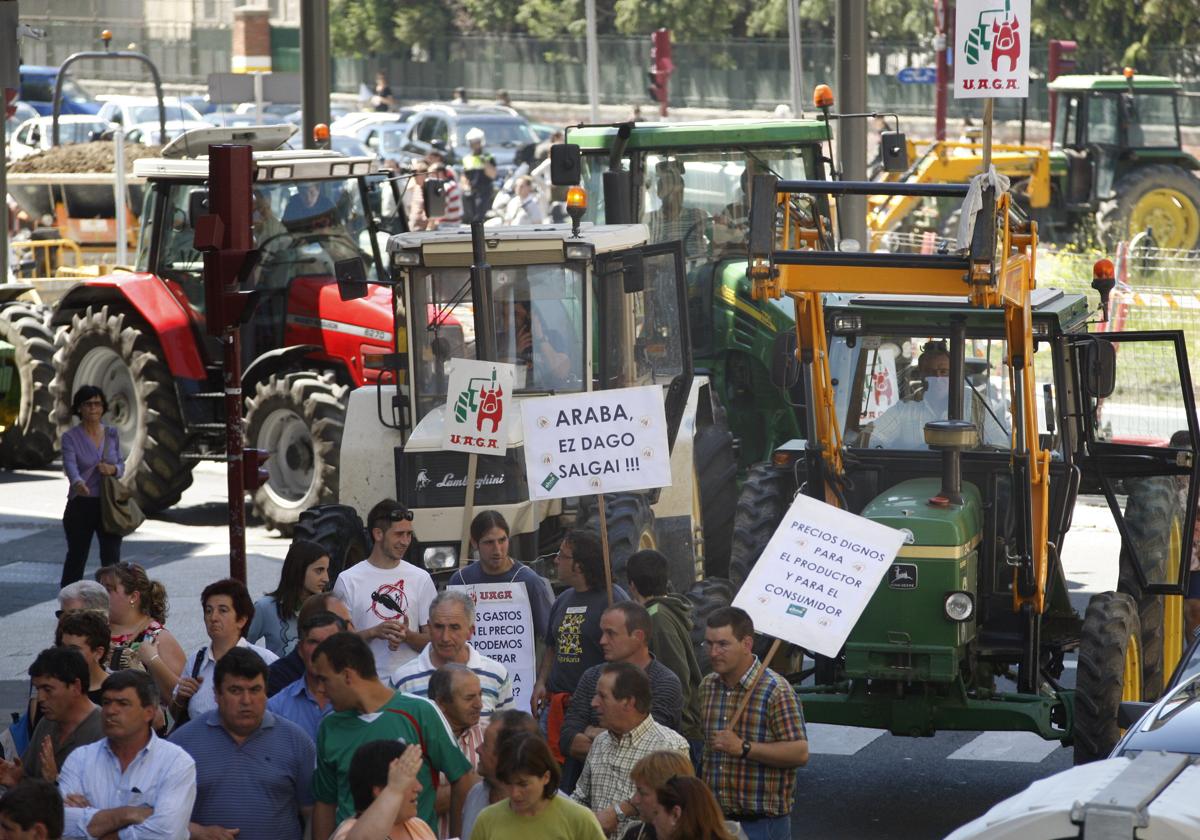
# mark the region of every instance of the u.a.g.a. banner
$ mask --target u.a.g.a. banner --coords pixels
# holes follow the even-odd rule
[[[954,65],[954,98],[1024,98],[1028,96],[1030,31],[1031,17],[1029,0],[957,0]]]
[[[515,366],[511,364],[457,358],[450,360],[443,442],[443,449],[490,455],[503,455],[507,445],[507,425],[512,413],[505,408],[511,405],[515,372]]]
[[[670,457],[662,388],[656,385],[524,400],[522,406],[525,458],[531,498],[538,500],[664,487],[671,484]]]
[[[732,603],[750,614],[756,630],[829,657],[837,655],[904,542],[905,533],[801,494],[797,496]]]

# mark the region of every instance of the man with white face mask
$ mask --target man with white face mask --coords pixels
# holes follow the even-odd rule
[[[918,358],[918,370],[925,387],[921,400],[897,403],[872,423],[868,444],[869,448],[901,449],[927,449],[924,436],[924,426],[928,421],[948,418],[950,357],[944,344],[931,342]],[[975,423],[981,434],[981,444],[989,446],[1008,447],[1009,434],[988,411],[981,398],[974,394],[969,384],[964,382],[964,408],[969,406],[972,410],[961,412],[962,417]]]

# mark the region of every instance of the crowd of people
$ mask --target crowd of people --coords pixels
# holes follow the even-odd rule
[[[0,838],[162,838],[302,840],[469,838],[475,840],[608,838],[712,840],[788,837],[797,770],[808,759],[802,710],[788,683],[756,659],[750,617],[732,606],[710,613],[704,635],[713,672],[702,677],[691,641],[691,604],[668,590],[668,560],[655,550],[640,551],[627,560],[627,585],[607,594],[599,539],[586,529],[567,532],[555,561],[562,593],[510,554],[510,526],[497,511],[483,511],[470,524],[475,558],[439,592],[428,573],[405,559],[413,540],[413,514],[402,504],[385,498],[368,515],[374,545],[367,559],[331,578],[330,553],[318,543],[295,540],[286,556],[276,588],[255,600],[239,580],[213,580],[200,595],[207,644],[185,652],[167,628],[168,592],[139,565],[116,561],[61,588],[56,636],[29,666],[32,699],[15,732],[19,753],[0,760]],[[477,606],[464,587],[499,582],[527,588],[527,621],[542,652],[532,695],[515,691],[513,670],[473,646]]]

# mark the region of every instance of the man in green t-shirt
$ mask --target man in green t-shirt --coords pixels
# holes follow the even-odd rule
[[[325,839],[331,835],[339,822],[355,814],[348,779],[351,760],[358,747],[372,740],[399,739],[421,746],[424,757],[418,778],[422,787],[418,800],[418,816],[430,825],[437,825],[435,773],[440,771],[451,781],[450,834],[457,837],[466,794],[478,779],[434,705],[427,700],[396,692],[379,680],[372,651],[357,634],[342,631],[324,640],[313,653],[311,672],[337,711],[323,719],[317,737],[317,762],[312,788],[315,800],[312,837]]]

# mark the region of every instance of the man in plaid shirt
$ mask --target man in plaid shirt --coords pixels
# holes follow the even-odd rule
[[[631,662],[611,662],[603,667],[592,704],[599,714],[600,724],[605,729],[594,739],[572,798],[592,810],[609,838],[621,837],[637,811],[629,800],[636,790],[631,777],[632,768],[642,758],[656,751],[667,750],[688,756],[689,747],[682,735],[656,722],[650,714],[651,690],[649,678],[641,668]]]
[[[743,609],[729,607],[713,611],[706,622],[705,638],[713,671],[703,679],[700,690],[705,742],[702,763],[703,779],[713,791],[727,819],[738,822],[750,840],[790,840],[790,820],[796,784],[796,768],[807,764],[808,748],[801,705],[789,683],[777,673],[763,666],[753,652],[753,621]],[[731,728],[730,721],[748,690],[752,695],[740,720]]]

